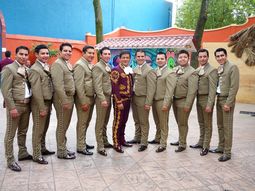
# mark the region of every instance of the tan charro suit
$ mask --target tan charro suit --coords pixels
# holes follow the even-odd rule
[[[166,148],[167,144],[168,133],[169,129],[168,125],[169,117],[169,111],[172,104],[172,102],[174,90],[176,83],[175,73],[166,66],[162,68],[161,72],[157,71],[155,71],[157,76],[156,85],[156,90],[154,96],[153,102],[153,106],[154,114],[153,112],[155,123],[156,123],[156,127],[159,127],[160,137],[160,146],[164,148]],[[162,109],[163,106],[167,106],[168,110],[163,112]],[[155,69],[158,70],[160,69]]]
[[[28,128],[29,123],[30,109],[29,99],[25,99],[25,83],[27,83],[27,74],[26,76],[18,74],[19,63],[16,61],[11,64],[6,66],[5,66],[1,74],[2,78],[1,83],[2,81],[2,87],[1,91],[5,102],[7,115],[7,125],[5,137],[4,141],[5,151],[5,155],[7,159],[7,165],[12,164],[15,160],[13,153],[13,144],[15,135],[17,130],[18,130],[17,134],[19,150],[18,154],[18,158],[26,158],[29,154],[26,147],[26,136]],[[14,109],[18,109],[17,110],[20,115],[16,118],[11,118],[10,111]]]
[[[237,66],[227,61],[223,66],[223,71],[219,66],[218,72],[219,78],[219,82],[217,92],[218,96],[217,97],[217,123],[218,127],[219,139],[218,150],[223,151],[226,155],[230,157],[231,155],[232,142],[233,134],[233,117],[235,105],[235,101],[236,97],[239,87],[239,70]],[[230,111],[226,112],[223,109],[224,104],[230,107]]]
[[[51,73],[54,90],[53,101],[54,106],[56,110],[57,118],[57,128],[56,132],[57,142],[57,153],[58,157],[63,157],[67,156],[67,150],[66,143],[67,141],[66,136],[66,132],[69,126],[71,120],[73,109],[74,100],[75,88],[72,69],[68,67],[67,63],[61,58],[59,58],[52,64],[51,69]],[[63,104],[71,104],[71,109],[65,109],[63,108]]]
[[[92,116],[94,105],[95,100],[94,99],[94,94],[95,94],[92,81],[92,69],[93,65],[86,60],[85,58],[81,57],[76,63],[74,69],[74,79],[76,91],[75,99],[75,103],[77,112],[77,119],[78,119],[76,128],[77,130],[77,149],[78,151],[82,151],[86,149],[86,133]],[[89,104],[89,109],[86,111],[82,110],[82,105],[86,105],[84,104]]]
[[[135,135],[134,140],[135,140],[142,143],[140,144],[143,145],[147,146],[148,142],[149,126],[149,110],[145,110],[144,107],[146,105],[152,106],[153,98],[155,93],[156,87],[156,75],[152,68],[147,64],[145,62],[143,65],[139,66],[139,65],[133,70],[134,72],[134,83],[133,90],[134,92],[132,100],[132,104],[133,116],[135,123]]]
[[[33,159],[35,160],[42,156],[40,154],[46,150],[45,139],[46,135],[49,125],[50,118],[52,106],[53,88],[50,72],[48,68],[49,68],[47,64],[45,64],[45,68],[37,59],[36,62],[31,66],[29,75],[29,79],[31,86],[33,94],[32,97],[31,105],[33,120],[32,144],[33,146]],[[43,117],[39,115],[41,111],[47,111],[47,115]]]
[[[109,143],[107,137],[107,125],[109,120],[111,108],[111,96],[112,90],[110,76],[110,66],[102,60],[101,60],[92,68],[93,84],[95,89],[96,95],[96,111],[97,115],[96,122],[95,130],[96,132],[97,150],[100,151],[104,150],[104,145],[108,145]],[[101,104],[102,101],[107,101],[109,105],[107,108],[102,107]]]
[[[218,78],[217,70],[208,63],[203,67],[200,67],[196,70],[198,74],[198,81],[197,102],[196,101],[197,108],[197,113],[198,121],[200,129],[200,136],[199,140],[197,144],[201,146],[205,149],[209,149],[210,145],[211,138],[212,132],[212,126],[213,110],[215,99],[217,86]],[[205,111],[206,107],[207,107],[211,108],[212,112],[209,112],[209,113]]]
[[[185,148],[186,148],[186,141],[188,130],[188,120],[190,112],[192,108],[193,103],[196,96],[198,85],[198,77],[197,73],[193,67],[189,65],[185,67],[184,68],[179,66],[173,69],[176,71],[176,76],[177,80],[175,89],[174,94],[173,108],[176,121],[178,125],[179,135],[179,146]],[[184,108],[189,108],[189,112],[184,112]]]

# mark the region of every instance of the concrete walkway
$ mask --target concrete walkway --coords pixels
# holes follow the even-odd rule
[[[140,154],[137,150],[139,145],[135,145],[131,148],[125,148],[125,154],[116,153],[112,148],[107,150],[108,156],[104,157],[94,152],[93,156],[86,156],[78,154],[76,160],[60,160],[55,155],[46,157],[49,162],[49,165],[40,165],[31,161],[18,162],[23,170],[17,173],[6,168],[6,162],[4,154],[4,139],[6,124],[6,118],[5,109],[0,108],[1,117],[0,118],[0,149],[1,153],[0,160],[0,191],[10,190],[25,191],[45,191],[71,191],[89,190],[98,191],[102,190],[107,191],[130,191],[134,190],[141,191],[168,191],[173,190],[188,191],[221,191],[225,190],[232,191],[255,191],[255,118],[248,115],[238,113],[241,111],[255,111],[255,105],[245,104],[237,104],[234,119],[234,139],[231,160],[223,163],[218,162],[219,155],[210,153],[206,156],[201,157],[199,154],[200,150],[187,148],[183,153],[174,153],[175,147],[168,145],[167,150],[162,153],[155,153],[156,145],[149,145],[148,149]],[[199,132],[195,107],[194,107],[190,117],[189,124],[188,145],[197,143]],[[55,138],[56,120],[55,111],[53,111],[50,126],[47,137],[47,144],[49,149],[56,151],[56,142]],[[74,112],[71,125],[67,133],[68,142],[68,146],[72,151],[76,151],[76,112]],[[171,109],[170,116],[169,135],[168,142],[176,141],[178,137],[178,129]],[[94,113],[92,121],[88,130],[88,143],[96,146],[94,129],[96,112]],[[126,139],[131,140],[134,134],[134,126],[131,112],[126,129]],[[216,123],[216,119],[214,116],[214,125],[211,146],[217,146],[218,136]],[[31,139],[32,119],[31,121],[28,134],[27,145],[28,149],[32,154]],[[153,139],[155,134],[155,126],[151,115],[150,117],[151,127],[149,136],[149,140]],[[108,127],[108,138],[112,142],[111,137],[112,115]],[[15,155],[17,158],[17,144],[15,141]],[[0,101],[2,104],[2,95]]]

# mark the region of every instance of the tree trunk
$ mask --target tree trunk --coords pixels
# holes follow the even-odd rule
[[[95,19],[96,33],[96,42],[97,44],[103,41],[103,28],[102,15],[102,11],[101,7],[100,0],[93,0],[94,11],[95,15]]]
[[[208,8],[209,0],[202,0],[200,11],[199,17],[197,23],[195,32],[193,38],[193,42],[195,46],[195,47],[198,51],[201,47],[201,43],[205,26],[207,19]],[[196,52],[192,52],[191,63],[191,65],[195,68],[197,68],[198,67],[197,54]]]

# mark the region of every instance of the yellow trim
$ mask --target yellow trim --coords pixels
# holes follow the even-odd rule
[[[114,146],[118,145],[119,147],[118,143],[118,139],[117,135],[119,127],[120,119],[121,110],[118,109],[117,104],[116,102],[114,109],[114,114],[113,129],[113,142]]]

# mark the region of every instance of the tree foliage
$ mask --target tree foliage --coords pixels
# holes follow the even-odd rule
[[[207,21],[204,29],[210,29],[217,28],[225,26],[232,24],[241,24],[245,22],[247,17],[255,14],[255,0],[209,0],[208,15]],[[199,15],[200,7],[202,0],[184,0],[183,5],[177,10],[176,24],[178,27],[190,29],[195,29]]]

